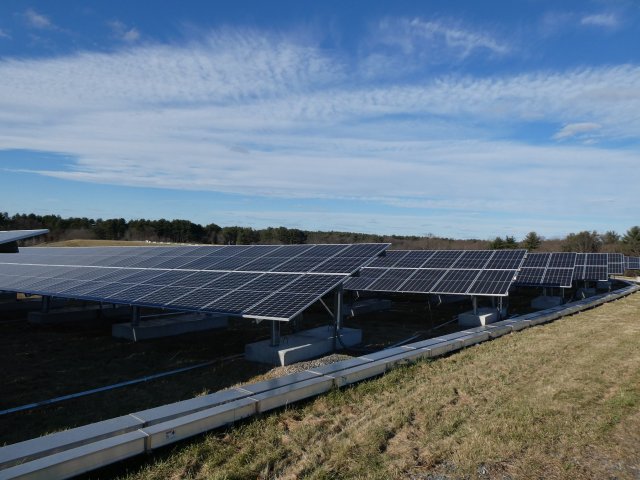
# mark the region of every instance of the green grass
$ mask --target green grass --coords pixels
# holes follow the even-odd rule
[[[252,478],[430,478],[543,478],[589,479],[594,478],[638,478],[640,433],[640,295],[636,294],[619,301],[549,324],[500,338],[435,361],[427,361],[394,370],[383,377],[325,395],[311,401],[241,423],[230,429],[210,433],[142,458],[95,473],[93,477],[118,476],[129,480],[179,478],[215,479]]]

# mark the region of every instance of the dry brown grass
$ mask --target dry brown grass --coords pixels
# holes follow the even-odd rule
[[[640,293],[560,321],[500,338],[442,359],[401,368],[378,379],[326,395],[310,402],[237,425],[227,431],[209,434],[146,458],[97,473],[101,476],[121,474],[126,467],[128,479],[177,478],[549,478],[561,479],[638,478],[640,471]]]

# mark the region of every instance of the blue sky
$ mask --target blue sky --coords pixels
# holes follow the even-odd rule
[[[285,2],[5,1],[0,2],[0,211],[50,213],[71,216],[143,218],[184,218],[205,224],[296,227],[313,230],[335,230],[479,238],[510,234],[519,238],[532,229],[550,238],[585,229],[624,231],[638,222],[640,171],[640,6],[636,1],[571,1]]]

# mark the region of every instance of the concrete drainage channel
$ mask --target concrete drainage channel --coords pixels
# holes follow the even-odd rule
[[[270,380],[221,391],[212,394],[158,407],[52,434],[0,448],[0,479],[41,479],[68,478],[152,450],[260,413],[268,411],[382,374],[398,365],[413,362],[419,359],[436,357],[516,331],[547,322],[618,299],[640,290],[639,286],[630,284],[622,289],[545,310],[450,334],[385,350]]]

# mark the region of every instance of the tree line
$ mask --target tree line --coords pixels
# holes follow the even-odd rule
[[[507,249],[524,248],[534,251],[617,252],[640,257],[640,226],[630,227],[622,236],[613,230],[602,233],[591,231],[572,233],[561,239],[546,239],[533,231],[519,240],[512,236],[498,236],[491,240],[474,239],[464,240],[440,237],[430,234],[422,236],[378,235],[352,232],[320,231],[307,231],[295,228],[277,227],[254,229],[250,227],[232,226],[222,227],[214,223],[203,225],[180,219],[169,220],[163,219],[156,220],[140,219],[127,220],[120,218],[107,219],[80,217],[63,218],[57,215],[16,214],[12,216],[0,211],[0,230],[13,230],[47,228],[50,232],[45,239],[50,242],[78,239],[112,240],[241,245],[248,244],[278,244],[388,242],[395,248],[408,249]]]

